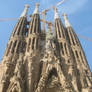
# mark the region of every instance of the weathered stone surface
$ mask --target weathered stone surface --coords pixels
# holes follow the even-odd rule
[[[4,56],[0,65],[0,92],[92,92],[92,74],[90,70],[89,66],[87,62],[86,57],[79,41],[70,24],[64,13],[64,16],[66,26],[66,28],[64,27],[56,9],[55,13],[55,19],[54,32],[50,31],[53,29],[49,29],[52,27],[48,27],[48,32],[44,33],[41,31],[40,16],[38,10],[38,3],[35,10],[35,11],[31,18],[31,20],[28,25],[26,13],[28,6],[27,6],[15,27],[8,43]]]

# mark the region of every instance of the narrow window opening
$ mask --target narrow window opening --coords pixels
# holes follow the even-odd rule
[[[17,51],[15,52],[19,53],[21,50],[21,42],[19,42],[17,47]]]
[[[12,51],[10,52],[14,53],[14,50],[16,46],[17,40],[16,40],[13,45]]]
[[[69,63],[72,61],[68,60],[68,64]]]
[[[73,43],[74,46],[75,44],[73,37],[71,33],[71,31],[69,31],[70,33],[71,38]]]
[[[83,56],[82,58],[82,53],[80,52],[81,59],[84,64]]]
[[[37,23],[37,19],[35,19],[35,22],[34,33],[36,33],[36,28],[38,24],[35,23]]]
[[[63,44],[61,43],[60,45],[62,53],[64,56]]]
[[[34,18],[32,19],[33,21],[30,22],[32,22],[31,25],[32,23],[30,30],[31,28],[30,33],[31,35],[32,33],[33,29],[32,31],[34,21]]]
[[[26,48],[26,42],[22,42],[22,48],[23,46],[22,51],[25,52]]]
[[[64,43],[65,51],[68,56],[68,54],[66,44],[67,43]]]
[[[62,32],[63,38],[65,38],[64,31],[65,31],[62,27]]]
[[[61,22],[60,20],[60,25],[63,38],[65,38],[64,31],[65,31]]]
[[[38,39],[37,37],[36,45],[36,49],[38,49]]]
[[[58,33],[59,31],[59,36],[61,39],[61,32],[60,34],[59,24],[57,22]]]
[[[35,38],[33,38],[32,47],[33,50],[34,48],[34,46]]]
[[[78,53],[79,52],[75,51],[76,57],[79,58]]]
[[[28,44],[28,48],[27,51],[29,52],[30,49],[31,39],[30,37]]]
[[[39,34],[41,32],[40,25],[40,18],[37,19],[38,23],[38,28],[37,26],[38,29],[37,30]]]

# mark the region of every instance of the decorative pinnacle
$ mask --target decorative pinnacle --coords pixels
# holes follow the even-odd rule
[[[66,28],[68,27],[72,27],[71,26],[69,22],[66,14],[64,13],[63,13],[65,24]]]
[[[25,8],[23,12],[20,17],[26,17],[27,15],[27,13],[29,6],[27,3],[25,6]]]
[[[38,14],[39,12],[39,3],[36,3],[36,6],[33,14]]]
[[[58,12],[57,8],[55,6],[54,9],[55,14],[54,19],[56,19],[60,18]]]

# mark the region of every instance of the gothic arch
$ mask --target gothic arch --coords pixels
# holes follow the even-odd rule
[[[48,81],[46,85],[47,85],[46,90],[45,88],[45,92],[59,92],[63,91],[63,88],[59,80],[58,73],[57,74],[57,70],[54,66],[50,71],[48,77]],[[48,84],[49,84],[49,85],[48,86]]]
[[[10,83],[9,87],[7,91],[8,92],[24,92],[22,83],[17,80],[13,81],[15,82]]]

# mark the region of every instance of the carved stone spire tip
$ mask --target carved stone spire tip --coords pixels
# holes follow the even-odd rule
[[[67,15],[68,14],[64,13],[62,15],[67,17]]]
[[[25,7],[29,8],[29,5],[27,4],[25,4]]]
[[[71,26],[67,17],[67,14],[65,13],[63,13],[63,15],[65,23],[66,28],[68,27],[72,27]]]
[[[27,15],[28,10],[29,6],[30,5],[26,4],[23,12],[20,17],[26,17]]]
[[[33,14],[38,14],[39,12],[39,3],[36,3],[36,6]]]
[[[56,19],[60,18],[58,12],[58,10],[55,6],[54,9],[55,14],[54,19]]]

